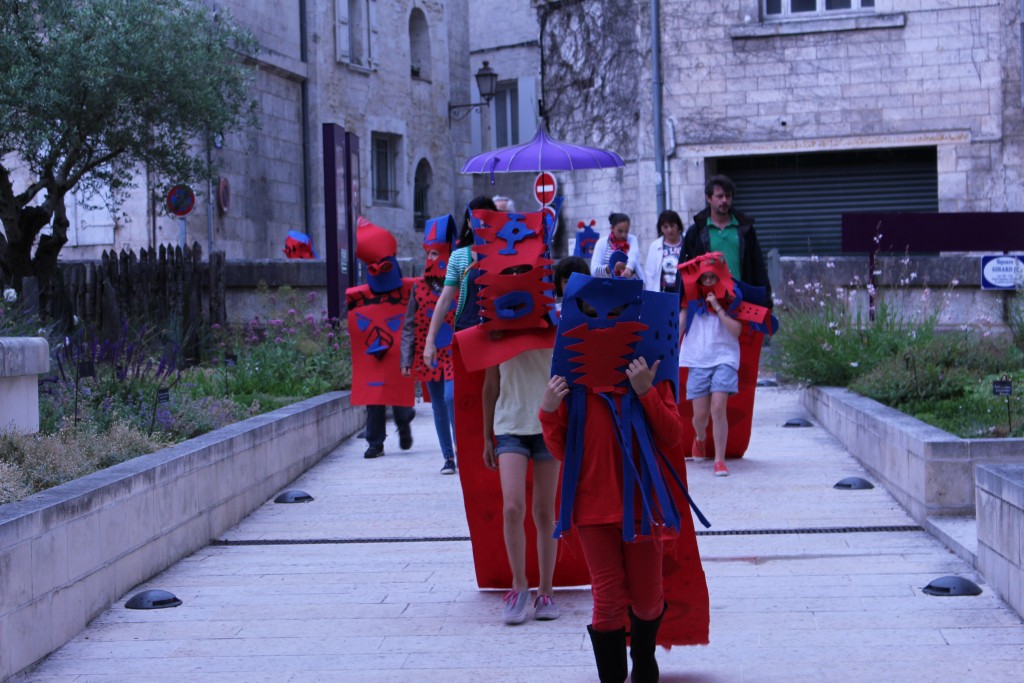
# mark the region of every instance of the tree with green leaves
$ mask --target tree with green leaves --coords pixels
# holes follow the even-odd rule
[[[59,252],[66,243],[69,224],[65,201],[69,191],[101,191],[115,197],[131,186],[140,166],[161,177],[186,182],[212,177],[205,151],[215,135],[256,124],[255,99],[250,90],[254,77],[255,39],[222,12],[215,12],[197,0],[0,0],[0,249],[0,283],[20,289],[23,278],[36,275],[44,286],[56,269]]]

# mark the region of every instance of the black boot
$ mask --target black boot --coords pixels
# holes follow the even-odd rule
[[[656,637],[665,609],[656,619],[650,621],[638,619],[630,609],[631,628],[630,645],[630,656],[633,663],[631,683],[657,683],[659,679],[659,670],[655,656]]]
[[[613,631],[596,631],[589,624],[587,629],[591,639],[599,676],[600,683],[623,683],[626,679],[628,673],[626,653],[626,632],[624,628]]]

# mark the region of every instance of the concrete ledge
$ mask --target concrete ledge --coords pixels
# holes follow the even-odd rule
[[[37,337],[1,337],[0,342],[0,377],[11,377],[40,374],[49,371],[49,346],[46,339]]]
[[[838,439],[892,494],[918,523],[924,525],[929,517],[954,515],[971,516],[975,514],[975,493],[974,470],[976,465],[1024,463],[1024,439],[961,439],[909,416],[845,389],[830,387],[809,387],[803,393],[803,404],[819,423]]]
[[[40,493],[18,503],[0,506],[0,682],[18,673],[70,640],[94,617],[139,584],[202,547],[249,514],[364,425],[364,407],[349,405],[349,392],[334,392],[240,422],[163,450],[149,454]]]
[[[1024,616],[1024,464],[1008,465],[979,465],[976,472],[978,517],[977,531],[978,569],[987,581],[1018,614]]]

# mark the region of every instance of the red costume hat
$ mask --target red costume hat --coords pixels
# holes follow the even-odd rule
[[[720,252],[710,252],[690,260],[678,266],[678,270],[682,279],[685,301],[704,301],[709,293],[713,292],[722,305],[728,307],[728,303],[735,298],[733,279],[729,271],[724,255]],[[718,280],[715,284],[709,287],[700,284],[700,278],[707,273],[711,273],[717,276]]]
[[[367,282],[371,290],[376,293],[389,292],[402,286],[402,278],[396,257],[397,249],[397,241],[390,232],[360,216],[357,223],[356,244],[356,256],[367,265]]]
[[[450,215],[429,219],[425,225],[423,247],[426,253],[435,250],[439,253],[436,259],[427,258],[423,273],[424,277],[445,278],[447,267],[452,251],[455,234],[455,219]]]

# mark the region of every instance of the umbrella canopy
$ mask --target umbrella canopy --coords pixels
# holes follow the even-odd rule
[[[479,173],[490,173],[493,181],[493,173],[529,172],[536,173],[544,171],[571,171],[585,169],[621,167],[625,164],[619,155],[611,151],[563,142],[550,137],[541,125],[530,142],[501,148],[476,155],[468,160],[460,172],[464,174]]]

